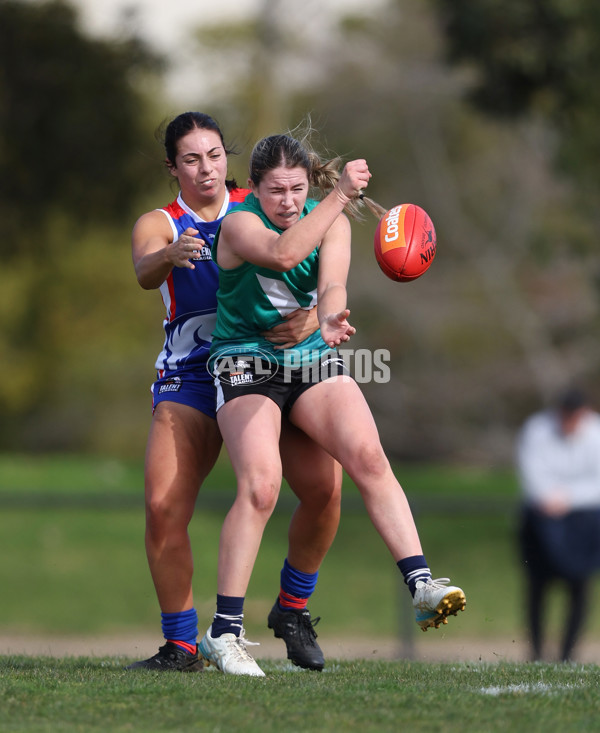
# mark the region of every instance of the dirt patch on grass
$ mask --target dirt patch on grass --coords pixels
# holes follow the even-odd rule
[[[385,659],[389,660],[408,659],[432,662],[469,662],[526,661],[529,657],[529,645],[522,640],[506,638],[492,638],[478,639],[452,638],[449,633],[436,634],[429,632],[404,642],[397,639],[373,638],[327,638],[324,634],[318,638],[326,659]],[[149,657],[155,653],[162,641],[158,636],[140,636],[136,637],[119,635],[83,637],[54,637],[18,635],[0,635],[0,656],[19,655],[34,655],[56,657],[122,657],[133,660]],[[250,649],[257,659],[286,659],[285,643],[272,637],[251,638],[261,644]],[[600,641],[583,639],[580,644],[575,662],[600,664]],[[548,661],[556,661],[556,645],[550,644],[548,651]]]

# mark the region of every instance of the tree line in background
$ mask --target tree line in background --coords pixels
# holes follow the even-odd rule
[[[596,238],[600,173],[597,164],[598,90],[594,75],[600,47],[600,12],[591,0],[547,0],[542,3],[490,0],[388,0],[372,15],[325,16],[318,1],[264,0],[257,18],[193,29],[192,52],[212,60],[206,71],[211,100],[192,105],[215,116],[242,153],[230,161],[233,174],[243,183],[249,147],[259,136],[295,126],[310,113],[323,148],[346,157],[366,157],[374,175],[368,193],[386,208],[405,202],[418,203],[430,213],[437,229],[438,247],[435,264],[421,280],[406,285],[387,281],[372,256],[373,216],[353,226],[353,261],[349,289],[353,321],[358,328],[353,347],[390,350],[391,383],[363,385],[389,452],[398,459],[504,463],[510,459],[514,432],[526,414],[546,403],[567,382],[581,381],[600,399]],[[0,292],[0,351],[5,374],[0,383],[0,450],[79,450],[141,457],[148,427],[153,363],[161,345],[162,307],[158,293],[143,292],[135,283],[128,238],[134,221],[144,210],[165,204],[173,197],[154,132],[163,119],[184,110],[166,97],[163,80],[165,61],[135,37],[95,40],[82,33],[75,11],[63,0],[40,3],[0,0],[0,142],[3,286]]]

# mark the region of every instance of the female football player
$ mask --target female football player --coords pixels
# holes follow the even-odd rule
[[[466,605],[463,591],[445,579],[433,580],[424,557],[410,507],[382,449],[372,414],[356,382],[351,377],[334,349],[355,333],[348,321],[346,282],[350,259],[350,225],[345,213],[372,178],[365,160],[350,161],[339,176],[335,161],[322,162],[309,146],[286,134],[262,139],[253,150],[250,166],[251,196],[224,218],[211,250],[219,268],[217,322],[211,347],[211,363],[217,389],[217,420],[237,477],[237,497],[223,524],[219,554],[217,616],[198,647],[206,660],[229,673],[229,659],[236,649],[236,636],[243,634],[242,615],[245,595],[264,528],[278,498],[282,467],[278,448],[283,416],[339,461],[360,490],[370,517],[398,565],[413,596],[417,623],[424,629],[437,626]],[[295,346],[279,352],[261,334],[299,304],[306,307],[317,301],[319,328]],[[249,654],[245,665],[238,665],[238,673],[259,676],[264,674]],[[307,198],[311,186],[328,192],[320,202]]]
[[[160,608],[165,643],[153,657],[133,664],[132,668],[193,671],[203,668],[197,652],[197,618],[192,587],[193,559],[188,530],[200,487],[214,465],[223,443],[215,417],[214,383],[206,365],[216,316],[217,267],[211,258],[212,241],[223,216],[241,203],[248,192],[227,179],[227,148],[217,123],[208,115],[189,111],[174,118],[165,129],[166,166],[180,188],[177,198],[165,207],[141,215],[132,232],[132,256],[138,281],[143,289],[159,289],[166,309],[164,346],[156,361],[157,378],[153,385],[153,413],[145,459],[146,553]],[[300,500],[289,527],[289,551],[281,572],[280,593],[268,619],[269,627],[286,642],[289,658],[303,668],[322,669],[324,662],[306,603],[316,584],[319,567],[335,536],[339,521],[342,470],[329,454],[287,420],[281,432],[280,448],[285,477]],[[265,329],[264,339],[279,348],[300,342],[317,327],[316,310],[296,308],[274,328]],[[226,599],[220,606],[226,617],[229,613]],[[243,653],[243,641],[237,647]]]

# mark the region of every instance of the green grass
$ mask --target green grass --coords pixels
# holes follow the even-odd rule
[[[0,557],[0,586],[3,590],[0,632],[74,634],[145,630],[157,628],[157,606],[145,558],[143,541],[144,525],[142,509],[111,510],[99,508],[52,508],[40,510],[7,508],[0,512],[0,533],[3,545],[11,550]],[[321,632],[325,633],[327,624],[334,624],[335,634],[396,635],[398,626],[398,599],[406,593],[395,565],[365,514],[344,514],[336,540],[323,565],[311,606],[324,616]],[[488,633],[491,623],[497,636],[515,628],[516,607],[504,607],[500,618],[494,616],[497,610],[496,577],[479,563],[495,554],[495,570],[509,578],[512,597],[516,597],[516,580],[512,571],[506,519],[490,518],[482,528],[479,517],[446,519],[422,516],[420,523],[423,541],[428,550],[429,561],[439,575],[450,574],[464,585],[469,594],[470,622],[465,625],[465,614],[459,615],[453,624],[457,633],[463,626],[470,635]],[[279,573],[286,550],[286,536],[289,512],[276,513],[267,527],[249,589],[246,607],[246,624],[249,634],[264,633],[264,620],[278,590]],[[225,510],[197,511],[190,530],[195,557],[195,595],[201,623],[207,623],[214,611],[218,539]],[[470,544],[447,542],[448,532],[476,536],[486,532],[474,554]]]
[[[130,731],[242,731],[246,733],[267,733],[292,730],[298,733],[352,731],[380,733],[404,731],[434,733],[514,731],[575,732],[596,730],[600,713],[599,690],[600,668],[594,666],[503,664],[433,664],[402,662],[334,662],[321,674],[297,670],[285,663],[261,662],[267,676],[263,679],[231,677],[212,671],[196,674],[126,672],[120,659],[63,659],[15,657],[0,659],[0,729],[5,732],[104,731],[114,733]]]
[[[426,731],[430,733],[520,731],[586,731],[596,729],[600,713],[599,666],[503,663],[433,664],[405,661],[328,661],[322,675],[303,671],[285,663],[259,659],[267,679],[233,678],[214,671],[193,675],[124,672],[125,658],[0,657],[0,730],[5,732],[106,731],[228,731],[367,732]],[[144,555],[143,466],[98,458],[0,455],[0,598],[0,634],[83,635],[160,633],[158,608]],[[489,472],[467,468],[401,466],[397,473],[412,503],[428,560],[437,576],[449,575],[467,591],[468,608],[441,631],[421,635],[411,618],[410,628],[421,645],[452,639],[523,637],[520,601],[520,575],[514,545],[516,486],[511,472]],[[372,526],[352,485],[346,485],[342,522],[335,542],[325,561],[311,608],[321,616],[320,637],[370,636],[388,643],[398,636],[401,616],[410,605],[395,565]],[[232,498],[233,476],[227,461],[222,458],[203,491],[190,530],[195,556],[195,591],[202,632],[214,612],[218,540],[221,524]],[[280,567],[286,551],[288,522],[293,500],[285,487],[280,505],[268,524],[249,588],[245,621],[249,639],[265,633],[265,618],[277,592]],[[600,616],[592,615],[587,635],[600,634]],[[558,629],[559,597],[555,597],[550,628]]]
[[[136,498],[143,500],[143,459],[130,462],[117,459],[82,455],[46,455],[0,454],[0,500],[7,500],[17,497],[39,499],[45,496],[80,498],[101,495],[105,497]],[[228,490],[235,485],[233,472],[227,459],[223,454],[207,480],[205,488],[210,491],[216,488]]]
[[[25,493],[29,496],[38,497],[49,494],[83,497],[100,493],[110,496],[140,496],[143,485],[143,460],[128,462],[111,458],[80,455],[44,455],[0,454],[0,498]],[[406,492],[418,500],[423,494],[456,498],[514,497],[518,491],[513,473],[505,470],[488,470],[467,466],[456,467],[404,464],[397,467],[397,474]],[[206,482],[205,489],[209,491],[229,491],[235,484],[234,474],[224,451]],[[355,489],[346,477],[344,489],[354,495]]]
[[[5,551],[0,554],[0,587],[2,591],[0,633],[55,634],[153,633],[158,631],[158,608],[144,553],[143,478],[142,463],[128,464],[94,457],[0,456],[0,535]],[[427,559],[436,576],[449,576],[466,589],[468,611],[452,619],[446,631],[455,640],[477,637],[524,637],[521,610],[521,577],[514,545],[516,499],[514,478],[508,473],[488,472],[467,468],[400,466],[397,471],[415,508],[416,518]],[[398,636],[399,616],[408,597],[394,562],[371,525],[353,486],[347,485],[339,534],[322,567],[319,584],[310,605],[314,613],[322,616],[320,635],[361,635],[386,638]],[[226,459],[221,459],[201,497],[190,530],[195,562],[195,593],[201,628],[208,624],[214,610],[218,540],[221,524],[232,498],[233,475]],[[287,549],[287,527],[293,502],[288,489],[284,489],[279,507],[267,527],[248,592],[245,621],[250,639],[265,634],[265,617],[278,590],[280,569]],[[553,602],[550,630],[557,629],[561,610],[558,594]],[[600,616],[592,614],[587,633],[600,635]],[[415,625],[412,634],[424,639]],[[600,601],[597,587],[595,605]]]

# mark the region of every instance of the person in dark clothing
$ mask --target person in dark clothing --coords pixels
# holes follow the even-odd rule
[[[523,493],[523,506],[519,531],[519,545],[526,581],[525,597],[533,660],[541,660],[543,653],[545,614],[549,589],[556,581],[564,584],[568,598],[568,609],[560,644],[560,660],[570,661],[587,617],[592,576],[600,566],[600,415],[592,409],[586,395],[580,389],[570,389],[562,394],[553,408],[533,414],[524,424],[517,439],[517,465]]]

